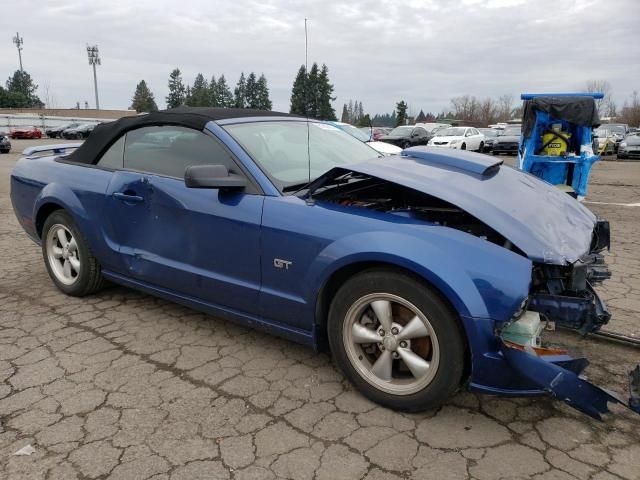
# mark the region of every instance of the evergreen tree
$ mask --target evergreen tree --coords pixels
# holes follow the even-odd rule
[[[141,80],[137,85],[132,100],[131,109],[135,109],[137,113],[144,112],[149,112],[156,111],[158,108],[154,98],[153,94],[148,87],[145,80]]]
[[[209,105],[213,107],[218,107],[222,106],[220,102],[220,98],[218,88],[218,84],[214,75],[213,74],[209,83],[209,90],[208,94],[209,98]]]
[[[309,71],[305,85],[306,93],[307,115],[311,118],[319,118],[319,99],[320,95],[319,74],[319,69],[317,63],[314,63]]]
[[[44,106],[43,102],[39,98],[36,94],[37,86],[26,71],[20,70],[16,70],[12,76],[8,78],[5,89],[0,94],[0,106],[11,108],[17,107],[26,108],[40,108]]]
[[[182,105],[185,103],[186,95],[186,90],[182,80],[180,69],[176,68],[170,74],[168,83],[169,93],[166,98],[167,108],[174,108]]]
[[[198,73],[190,90],[190,92],[186,99],[185,104],[189,106],[202,107],[210,106],[210,97],[209,86],[202,73]]]
[[[245,90],[246,106],[247,108],[256,109],[258,108],[258,100],[257,81],[255,73],[251,72],[248,76],[246,82]]]
[[[396,106],[396,126],[405,125],[407,120],[407,106],[406,102],[403,100],[399,102],[398,102]]]
[[[347,123],[353,123],[354,121],[354,105],[352,100],[349,101],[348,110],[348,119]]]
[[[318,77],[318,95],[317,118],[324,120],[335,121],[337,120],[335,112],[331,102],[336,99],[332,95],[335,87],[330,83],[328,73],[328,67],[324,63]],[[360,106],[362,109],[362,104]]]
[[[426,116],[423,111],[422,108],[416,118],[416,123],[424,123],[426,120]]]
[[[235,108],[247,108],[246,89],[246,81],[244,73],[242,72],[238,82],[234,91]]]
[[[266,78],[262,73],[257,82],[257,96],[258,100],[257,104],[257,108],[261,110],[272,110],[272,103],[269,97],[269,91]]]
[[[364,118],[364,114],[362,101],[359,102],[358,111],[358,122],[362,122],[363,118]]]
[[[233,107],[235,104],[235,100],[230,88],[227,84],[224,74],[223,74],[218,78],[217,89],[217,93],[219,101],[219,105],[222,107],[229,108]]]
[[[290,114],[306,115],[306,85],[307,75],[305,66],[301,64],[293,84],[291,96]]]
[[[341,118],[341,122],[345,123],[349,123],[349,115],[348,110],[346,102],[344,105],[343,103],[343,108]]]

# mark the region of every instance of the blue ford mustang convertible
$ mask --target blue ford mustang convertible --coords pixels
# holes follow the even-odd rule
[[[264,329],[318,349],[329,348],[338,366],[362,393],[378,403],[398,409],[419,410],[440,404],[463,384],[484,392],[515,395],[550,394],[597,418],[611,401],[634,405],[594,386],[579,377],[587,362],[541,344],[541,327],[550,322],[586,333],[596,331],[611,317],[592,286],[610,276],[600,252],[609,246],[609,226],[568,195],[534,177],[501,164],[501,160],[469,152],[414,147],[387,158],[331,125],[277,112],[182,107],[98,125],[85,143],[28,148],[11,175],[11,198],[17,218],[29,236],[41,246],[45,265],[54,284],[67,295],[82,296],[97,292],[106,280],[150,293],[250,326]]]

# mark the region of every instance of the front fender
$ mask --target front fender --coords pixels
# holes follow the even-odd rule
[[[461,317],[486,318],[504,322],[512,316],[528,293],[531,279],[531,262],[526,258],[495,245],[462,232],[444,227],[433,227],[441,230],[431,235],[414,236],[403,232],[363,232],[344,237],[330,244],[320,252],[311,266],[306,277],[306,285],[325,285],[334,273],[351,264],[363,262],[382,262],[412,271],[433,285],[447,298]],[[318,291],[308,291],[307,295],[317,299]]]

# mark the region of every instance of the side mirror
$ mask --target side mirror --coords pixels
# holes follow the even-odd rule
[[[234,174],[230,174],[226,166],[222,165],[195,165],[186,168],[184,179],[186,187],[191,188],[203,188],[220,189],[221,191],[240,190],[244,189],[247,184],[245,178],[239,175]]]

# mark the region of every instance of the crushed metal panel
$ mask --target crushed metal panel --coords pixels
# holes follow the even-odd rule
[[[608,391],[589,382],[578,375],[589,364],[586,359],[571,359],[555,362],[549,361],[521,349],[503,343],[502,352],[511,365],[515,369],[524,377],[538,385],[553,397],[594,418],[600,420],[602,414],[609,412],[608,406],[609,402],[621,404],[640,414],[640,408],[633,405],[633,397],[629,403],[616,393]],[[636,388],[640,383],[640,367],[636,367],[636,378],[631,380],[636,382]],[[635,399],[640,400],[640,396]],[[636,394],[640,393],[636,390]]]

